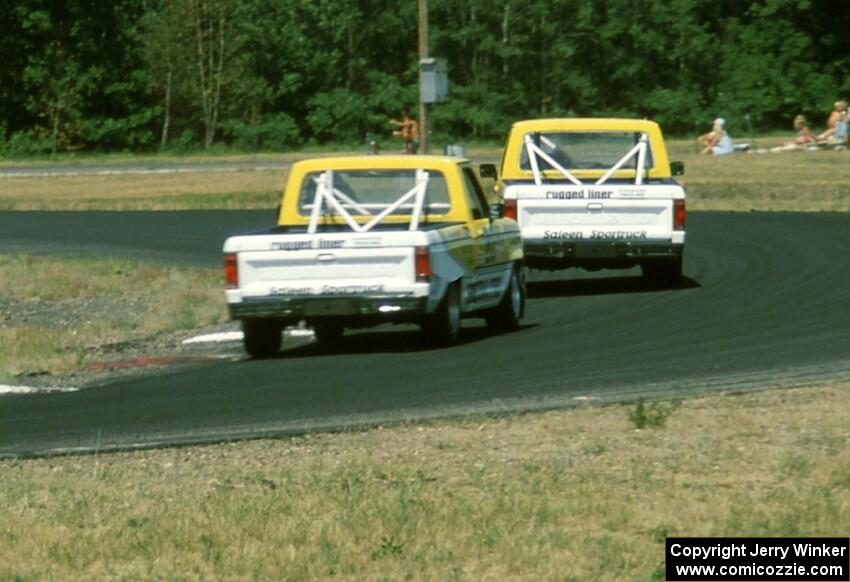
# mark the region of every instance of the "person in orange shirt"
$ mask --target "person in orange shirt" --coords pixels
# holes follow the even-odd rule
[[[393,131],[393,135],[401,137],[403,142],[403,152],[409,154],[416,154],[419,146],[419,130],[417,121],[409,116],[408,110],[404,109],[401,113],[402,120],[390,120],[390,124],[399,127]]]

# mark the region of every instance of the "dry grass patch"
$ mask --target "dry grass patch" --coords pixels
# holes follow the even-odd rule
[[[111,344],[130,341],[182,329],[191,329],[223,321],[226,317],[219,273],[214,271],[145,263],[124,259],[100,259],[85,257],[39,257],[3,254],[0,258],[0,381],[6,381],[16,376],[37,373],[68,373],[87,363],[90,355]]]
[[[349,580],[663,580],[663,547],[665,535],[720,536],[846,535],[850,510],[850,382],[823,387],[703,398],[684,402],[659,429],[636,430],[630,419],[634,404],[373,430],[364,432],[146,452],[0,463],[0,502],[7,512],[0,529],[0,578],[108,579]]]
[[[759,211],[850,211],[850,151],[803,151],[759,154],[749,153],[715,157],[696,155],[693,142],[677,140],[670,143],[670,158],[685,161],[686,173],[682,178],[687,188],[689,210]],[[768,148],[781,143],[783,138],[760,138],[756,142],[759,148]],[[746,137],[735,141],[753,141]]]
[[[274,208],[279,202],[288,170],[266,170],[261,171],[205,172],[162,174],[123,174],[0,178],[0,210],[172,210],[218,208]]]
[[[675,139],[667,141],[670,159],[685,162],[686,174],[680,178],[686,186],[689,210],[746,211],[822,211],[843,212],[850,211],[850,151],[803,151],[763,154],[751,153],[717,157],[697,155],[696,141]],[[790,136],[750,138],[742,136],[738,141],[751,143],[759,149],[765,149],[784,143]],[[470,150],[470,156],[475,160],[500,160],[500,149],[481,149]]]
[[[206,170],[196,167],[189,171],[167,173],[123,174],[46,175],[33,177],[0,177],[0,210],[173,210],[218,208],[227,209],[273,208],[278,205],[289,170],[272,168],[262,169]],[[262,166],[264,162],[294,162],[303,159],[351,154],[352,152],[307,151],[282,154],[163,156],[136,156],[121,154],[53,161],[0,161],[0,166],[26,166],[73,172],[76,166],[97,165],[105,170],[112,166],[119,168],[123,165],[147,165],[167,169],[169,164],[207,164],[250,163]]]
[[[226,171],[165,174],[136,174],[0,178],[0,210],[162,210],[228,208],[274,208],[278,203],[288,172],[284,170]],[[689,208],[693,210],[772,211],[850,211],[850,151],[807,151],[770,154],[742,154],[718,157],[697,155],[694,143],[689,140],[670,140],[670,158],[683,161],[687,164],[684,179],[689,195]],[[476,161],[498,161],[501,155],[500,148],[475,147],[468,150],[469,157]],[[782,138],[758,138],[757,145],[763,149],[782,142]],[[291,160],[328,154],[300,153],[289,156]]]
[[[687,163],[685,181],[689,198],[689,208],[701,210],[770,211],[850,211],[850,151],[830,151],[808,152],[804,151],[779,154],[744,154],[714,158],[710,156],[695,156]]]
[[[309,158],[344,155],[346,151],[333,151],[317,148],[311,151],[308,147],[305,151],[282,153],[264,153],[200,152],[181,154],[176,153],[144,154],[127,152],[105,153],[61,153],[54,156],[36,159],[26,158],[0,159],[0,167],[43,167],[52,169],[57,167],[72,170],[76,167],[85,166],[117,166],[129,164],[140,165],[207,164],[238,162],[255,163],[259,165],[263,162],[292,162]],[[349,153],[362,153],[358,151]]]

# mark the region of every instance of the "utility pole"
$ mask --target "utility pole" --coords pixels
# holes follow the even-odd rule
[[[429,57],[428,22],[428,11],[427,0],[418,0],[419,17],[418,40],[418,48],[420,62]],[[420,71],[419,92],[419,111],[420,145],[423,154],[429,153],[428,112],[428,105],[424,102],[422,92],[421,72]]]

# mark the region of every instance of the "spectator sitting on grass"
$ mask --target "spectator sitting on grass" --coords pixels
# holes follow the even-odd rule
[[[797,133],[793,140],[782,145],[770,149],[769,151],[774,152],[800,149],[808,145],[816,143],[816,139],[808,126],[807,121],[804,115],[800,114],[794,118],[794,127]]]
[[[825,141],[831,143],[843,143],[847,141],[847,126],[849,114],[848,113],[848,105],[846,101],[840,100],[835,102],[833,111],[830,114],[827,124],[827,129],[822,133],[817,136],[818,141]]]
[[[804,115],[800,114],[794,118],[794,127],[797,132],[793,143],[799,145],[806,145],[815,143],[816,139],[808,126],[807,121]]]
[[[722,118],[715,118],[711,131],[698,137],[697,142],[702,148],[699,155],[719,155],[732,154],[734,150],[731,138],[725,130],[725,120]]]

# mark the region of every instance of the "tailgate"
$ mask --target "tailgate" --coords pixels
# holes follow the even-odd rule
[[[250,237],[270,239],[262,242],[251,240],[252,249],[238,249],[237,254],[240,289],[244,298],[255,296],[373,295],[409,293],[415,282],[415,247],[411,244],[384,246],[363,246],[365,238],[351,233],[332,241],[317,239],[312,240],[299,235],[296,240],[286,236],[270,237]],[[225,252],[234,252],[226,247]]]
[[[517,215],[524,239],[601,240],[668,240],[673,239],[674,199],[684,197],[684,192],[680,187],[673,185],[577,187],[553,185],[519,187],[515,191],[517,202]]]

